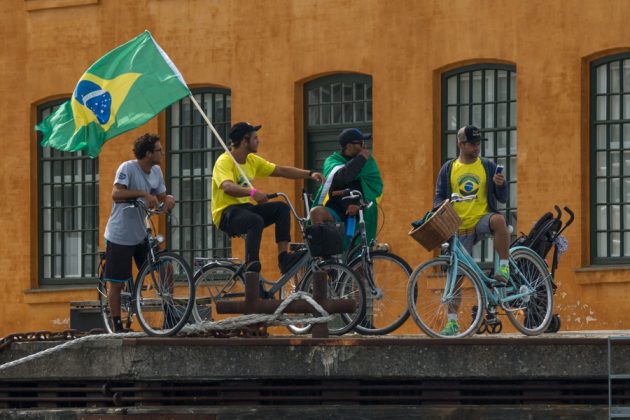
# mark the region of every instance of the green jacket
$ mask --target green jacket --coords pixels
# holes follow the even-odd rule
[[[371,155],[356,178],[360,181],[364,197],[367,202],[373,201],[374,205],[364,211],[364,216],[368,241],[370,241],[376,237],[376,233],[378,218],[378,210],[377,206],[381,199],[383,190],[383,183],[381,175],[375,160]],[[325,160],[323,167],[323,174],[327,179],[334,168],[340,165],[345,165],[347,162],[346,158],[339,152],[335,152]],[[324,185],[321,185],[315,196],[314,203],[318,203]]]

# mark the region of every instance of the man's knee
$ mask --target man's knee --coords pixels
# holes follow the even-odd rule
[[[494,232],[498,232],[507,231],[507,226],[505,217],[502,214],[496,213],[491,216],[490,221],[490,226],[492,231]]]
[[[247,231],[251,231],[253,230],[258,231],[262,231],[264,227],[264,220],[262,216],[253,213],[248,216],[247,221]]]
[[[333,221],[332,215],[327,211],[325,207],[321,206],[318,206],[311,209],[310,214],[310,219],[312,224],[316,224],[321,223]]]

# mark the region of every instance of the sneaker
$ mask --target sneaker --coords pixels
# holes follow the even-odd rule
[[[441,335],[448,336],[452,336],[458,334],[459,334],[459,326],[456,320],[449,320],[445,326],[440,332]]]
[[[382,252],[390,252],[390,250],[391,248],[389,244],[385,243],[381,243],[375,242],[372,247],[372,251],[377,252],[381,251]]]
[[[500,266],[498,272],[493,276],[494,280],[495,280],[503,285],[506,285],[510,276],[510,270],[508,265],[502,265],[504,266]]]
[[[306,251],[299,251],[295,252],[282,252],[278,257],[278,265],[281,273],[283,274],[287,272],[293,265],[299,261]]]

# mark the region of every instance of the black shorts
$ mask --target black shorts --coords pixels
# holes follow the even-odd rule
[[[132,258],[134,259],[138,269],[140,269],[146,260],[149,249],[148,244],[145,240],[139,244],[130,246],[126,245],[121,245],[106,241],[106,258],[104,279],[114,282],[125,282],[132,279]]]

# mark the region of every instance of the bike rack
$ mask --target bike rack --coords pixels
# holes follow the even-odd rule
[[[260,285],[259,274],[254,272],[247,272],[245,276],[245,301],[237,301],[217,302],[216,307],[217,313],[226,314],[273,314],[282,301],[273,299],[262,299],[260,296]],[[328,280],[325,272],[321,271],[315,271],[313,282],[313,299],[325,310],[330,314],[337,313],[346,313],[353,312],[355,308],[355,301],[348,299],[329,299],[327,296]],[[292,302],[285,308],[284,313],[296,313],[300,314],[311,313],[317,316],[321,315],[311,304],[303,300],[297,300]],[[311,332],[313,338],[328,338],[328,332],[327,323],[317,323],[313,325]]]

